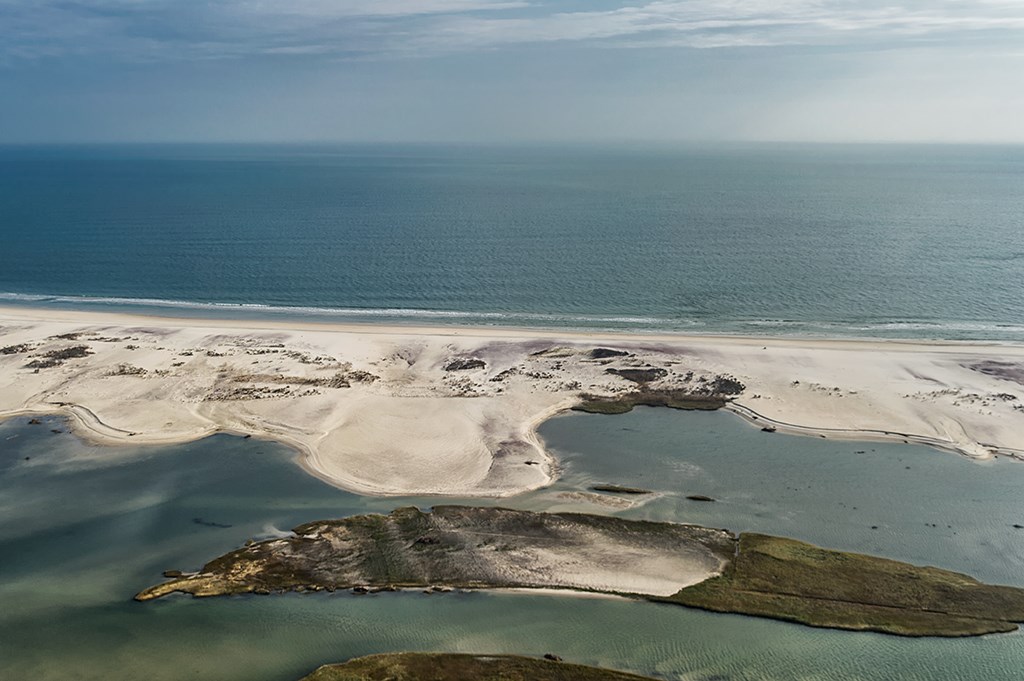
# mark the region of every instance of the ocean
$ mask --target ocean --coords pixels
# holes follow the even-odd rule
[[[1024,146],[766,145],[707,147],[629,147],[243,146],[25,146],[0,148],[0,303],[111,309],[221,317],[288,317],[354,321],[817,336],[1024,340]]]

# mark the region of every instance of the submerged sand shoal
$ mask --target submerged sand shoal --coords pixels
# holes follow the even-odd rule
[[[506,496],[546,485],[558,474],[535,431],[539,423],[581,401],[581,394],[612,397],[636,391],[638,384],[617,372],[655,370],[651,389],[705,390],[720,376],[734,377],[746,387],[727,407],[759,425],[824,437],[891,439],[927,443],[981,459],[995,455],[1024,456],[1024,345],[593,333],[485,328],[436,328],[265,321],[231,321],[8,307],[0,309],[0,418],[41,412],[72,415],[79,433],[103,443],[174,443],[225,431],[273,439],[298,448],[305,468],[334,485],[365,494],[435,494]]]

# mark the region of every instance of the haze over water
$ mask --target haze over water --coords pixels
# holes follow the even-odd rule
[[[341,146],[96,146],[0,147],[0,302],[120,308],[171,314],[326,317],[333,319],[617,329],[1003,340],[1024,340],[1024,146],[736,145],[712,148]]]

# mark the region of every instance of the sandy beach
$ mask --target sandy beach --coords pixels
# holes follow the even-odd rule
[[[1024,458],[1024,345],[584,333],[519,329],[350,325],[271,321],[234,321],[8,307],[0,309],[0,418],[46,413],[68,414],[78,434],[102,444],[187,442],[219,432],[273,439],[297,448],[304,468],[331,484],[366,495],[425,494],[507,496],[544,486],[556,477],[558,468],[535,432],[541,422],[581,401],[581,395],[614,396],[636,391],[637,383],[614,371],[656,370],[651,389],[698,389],[723,376],[738,379],[746,388],[725,407],[757,426],[818,437],[897,440],[929,444],[979,459],[1000,455]]]

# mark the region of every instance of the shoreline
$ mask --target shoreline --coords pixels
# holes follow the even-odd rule
[[[468,338],[504,338],[698,342],[724,342],[754,345],[770,342],[775,345],[801,345],[821,343],[836,347],[893,346],[917,346],[929,348],[1019,348],[1024,355],[1024,340],[970,339],[939,339],[899,337],[885,338],[788,334],[782,335],[660,330],[644,331],[637,329],[609,330],[580,327],[538,327],[510,325],[435,324],[362,321],[339,321],[303,319],[271,319],[255,316],[251,318],[226,318],[102,310],[84,310],[54,307],[38,307],[0,302],[0,321],[21,319],[33,322],[42,318],[70,323],[124,325],[130,322],[137,324],[158,323],[188,328],[224,328],[254,330],[318,331],[372,335],[434,336]]]
[[[968,458],[983,460],[991,457],[985,456],[973,456],[947,441],[932,437],[910,433],[876,430],[866,430],[805,426],[772,419],[740,404],[730,403],[721,409],[737,416],[750,425],[756,427],[771,427],[772,431],[785,434],[826,439],[833,438],[841,441],[874,442],[890,442],[900,441],[905,444],[921,445],[964,456]],[[1024,449],[993,445],[989,443],[977,443],[982,447],[993,450],[992,457],[1004,456],[1016,460],[1024,462]]]
[[[505,497],[546,486],[557,477],[557,464],[536,432],[541,423],[581,402],[584,392],[612,399],[648,385],[625,379],[620,372],[653,371],[656,389],[703,389],[714,377],[735,376],[746,388],[724,408],[752,424],[781,432],[848,440],[909,441],[984,459],[1001,454],[1024,460],[1024,344],[993,342],[834,339],[538,330],[521,328],[404,326],[345,323],[222,320],[0,306],[0,418],[46,413],[68,415],[80,436],[106,444],[172,444],[197,440],[220,432],[271,439],[296,449],[301,467],[328,483],[357,493],[381,496],[416,494]],[[81,356],[47,361],[45,357],[76,347]],[[592,357],[599,347],[608,346],[614,354]]]

